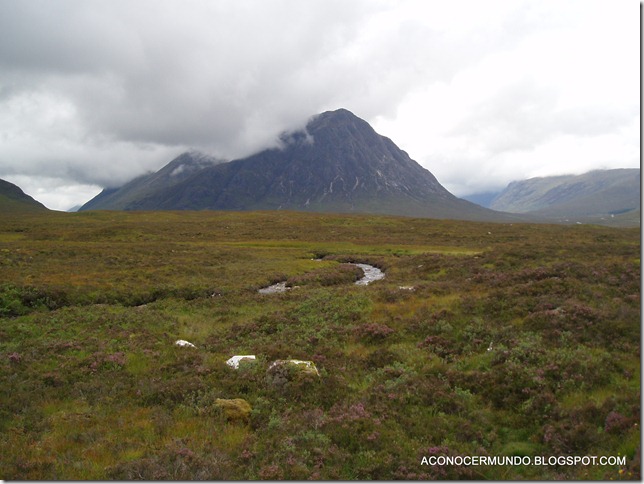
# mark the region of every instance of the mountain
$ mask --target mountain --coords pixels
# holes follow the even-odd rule
[[[517,218],[495,212],[458,198],[447,191],[429,171],[419,165],[389,139],[376,133],[368,123],[344,109],[322,113],[310,119],[304,130],[282,134],[280,148],[268,149],[246,158],[204,167],[178,183],[149,191],[143,196],[131,197],[126,201],[119,195],[119,205],[106,203],[110,197],[123,193],[123,188],[100,195],[82,207],[83,210],[114,208],[129,210],[282,210],[357,213],[376,213],[424,217],[478,220],[508,220]]]
[[[640,169],[614,169],[593,171],[580,175],[570,175],[534,178],[510,183],[490,204],[491,209],[515,213],[527,213],[551,219],[570,220],[577,219],[587,221],[619,217],[624,219],[626,214],[638,212],[640,207]]]
[[[0,179],[0,212],[31,212],[44,211],[48,210],[45,206],[28,195],[23,192],[18,186],[4,180]]]
[[[138,177],[119,188],[106,188],[94,198],[82,206],[78,210],[92,210],[96,209],[109,210],[127,210],[129,206],[156,193],[170,188],[184,181],[196,173],[208,167],[225,162],[196,151],[190,151],[180,155],[160,170],[154,173],[145,174]]]

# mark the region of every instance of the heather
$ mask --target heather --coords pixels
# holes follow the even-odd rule
[[[135,479],[640,479],[640,231],[584,225],[500,224],[361,215],[306,214],[291,212],[103,212],[0,214],[0,479]],[[585,455],[626,456],[625,466],[421,466],[421,458],[434,455],[534,456]],[[387,276],[367,286],[356,286],[356,262],[378,266]],[[289,359],[312,361],[319,374],[288,367],[270,370],[272,362]],[[279,294],[258,294],[258,289],[283,280],[292,290]],[[256,354],[257,358],[234,369],[225,364],[232,355]],[[196,348],[175,346],[179,338],[192,342]]]

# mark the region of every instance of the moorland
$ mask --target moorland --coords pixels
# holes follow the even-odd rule
[[[0,223],[0,479],[52,480],[135,479],[640,479],[640,229],[618,229],[598,226],[468,222],[365,215],[341,215],[285,212],[91,212],[1,213]],[[624,456],[624,465],[604,466],[433,466],[421,464],[422,457],[431,456]],[[386,278],[363,287],[353,284],[360,272],[346,262],[363,262],[382,268]],[[277,376],[268,369],[273,361],[288,359],[313,361],[318,374],[287,368]],[[283,280],[294,289],[280,294],[258,294],[258,289]],[[225,363],[232,355],[257,355],[234,370]],[[179,338],[195,344],[195,348],[175,345]]]

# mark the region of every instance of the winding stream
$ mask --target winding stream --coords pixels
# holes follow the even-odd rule
[[[286,292],[287,290],[291,290],[292,288],[286,286],[286,282],[280,282],[269,286],[265,287],[258,290],[259,294],[270,294]]]
[[[364,274],[362,278],[355,282],[356,285],[367,285],[374,281],[382,279],[386,276],[383,271],[376,267],[368,264],[356,263],[352,263],[350,264],[355,265],[363,270]],[[292,288],[286,286],[286,282],[281,282],[259,289],[259,294],[270,294],[286,292]]]
[[[362,269],[365,275],[359,280],[354,283],[357,285],[367,285],[372,282],[378,280],[383,279],[385,276],[384,272],[377,267],[366,264],[356,263],[358,264],[354,264]]]

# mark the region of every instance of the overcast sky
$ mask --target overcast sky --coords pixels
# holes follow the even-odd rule
[[[64,210],[90,199],[106,186],[117,186],[142,173],[158,169],[191,147],[224,158],[242,157],[274,144],[278,133],[302,127],[311,115],[343,107],[364,119],[430,171],[457,196],[502,189],[512,180],[602,168],[639,167],[640,11],[639,0],[388,0],[0,0],[0,178],[13,182],[51,209]]]

